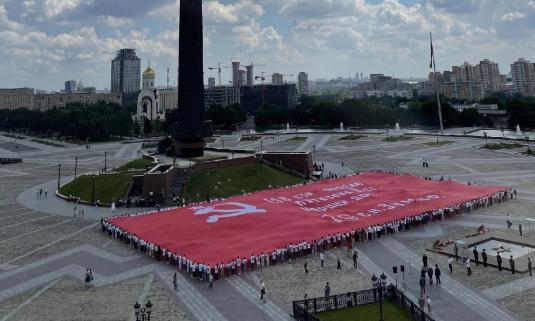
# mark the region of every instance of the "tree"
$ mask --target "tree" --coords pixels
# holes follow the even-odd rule
[[[141,130],[141,129],[138,122],[136,121],[134,121],[134,136],[139,137]]]
[[[147,118],[145,117],[143,121],[143,131],[145,135],[150,135],[152,132],[153,127],[151,121]]]

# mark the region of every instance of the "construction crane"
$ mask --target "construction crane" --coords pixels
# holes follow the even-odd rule
[[[265,75],[265,72],[262,72],[260,76],[255,76],[255,80],[261,79],[262,85],[263,85],[266,78],[264,75]]]
[[[218,63],[218,65],[216,66],[208,67],[208,69],[212,71],[214,70],[218,70],[218,83],[220,87],[222,85],[221,74],[222,69],[228,69],[232,68],[232,66],[226,65],[222,65],[222,63]]]

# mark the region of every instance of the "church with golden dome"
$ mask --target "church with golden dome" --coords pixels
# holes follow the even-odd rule
[[[156,77],[156,73],[149,63],[148,67],[145,70],[142,75],[142,88],[138,94],[136,120],[142,122],[144,118],[151,120],[164,120],[165,118],[166,110],[171,109],[175,109],[177,105],[177,88],[165,88],[161,89],[156,87],[155,81]]]

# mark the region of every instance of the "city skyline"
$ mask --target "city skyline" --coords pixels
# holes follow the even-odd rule
[[[296,75],[303,70],[309,74],[309,79],[345,77],[354,77],[355,73],[383,73],[402,78],[425,78],[429,71],[427,62],[429,54],[428,32],[433,31],[438,70],[446,70],[465,61],[475,63],[486,58],[498,63],[502,74],[510,73],[509,65],[521,57],[534,61],[535,1],[516,0],[499,3],[495,1],[473,0],[461,4],[440,0],[337,0],[333,1],[273,0],[222,0],[204,2],[205,40],[205,83],[208,77],[217,77],[217,71],[206,69],[220,62],[229,65],[233,59],[239,59],[244,66],[253,63],[267,65],[255,69],[255,76],[265,71],[267,76],[276,72]],[[0,1],[0,39],[5,50],[0,51],[0,70],[4,76],[0,81],[0,87],[30,87],[49,90],[60,90],[66,80],[81,80],[100,89],[110,88],[109,65],[117,50],[124,48],[136,48],[143,70],[150,60],[157,76],[156,85],[165,85],[167,67],[171,70],[171,86],[176,82],[178,29],[177,25],[178,5],[175,0],[160,0],[151,2],[118,0],[110,4],[100,0],[84,1],[41,0],[13,1]],[[232,79],[231,69],[222,69],[224,82]],[[287,77],[287,81],[296,82],[296,77]]]

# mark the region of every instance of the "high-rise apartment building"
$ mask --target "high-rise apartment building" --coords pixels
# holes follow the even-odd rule
[[[65,92],[69,93],[73,93],[77,91],[77,82],[74,80],[69,80],[65,82]]]
[[[279,73],[273,73],[272,76],[272,84],[275,85],[283,85],[284,83],[283,75]]]
[[[209,77],[208,80],[208,88],[212,88],[215,87],[216,84],[215,79],[214,77]]]
[[[303,95],[307,96],[308,94],[308,74],[304,72],[300,72],[298,75],[298,82],[297,91],[299,96],[303,96]]]
[[[254,85],[254,65],[251,64],[251,65],[246,66],[246,84],[247,86],[251,86]]]
[[[504,83],[502,83],[502,79],[500,73],[498,64],[489,60],[490,59],[485,59],[476,66],[479,73],[479,77],[481,81],[483,88],[487,94],[498,92],[503,89]]]
[[[122,49],[117,52],[116,57],[111,62],[111,93],[123,93],[123,99],[129,100],[132,98],[137,99],[137,94],[140,89],[141,61],[136,54],[135,49]]]
[[[240,62],[238,61],[233,61],[232,64],[232,85],[235,86],[240,86]]]
[[[244,86],[246,83],[246,71],[244,70],[239,70],[239,86]]]
[[[513,92],[524,96],[535,96],[535,64],[528,61],[523,58],[519,58],[518,60],[511,65],[511,73],[513,81]]]

